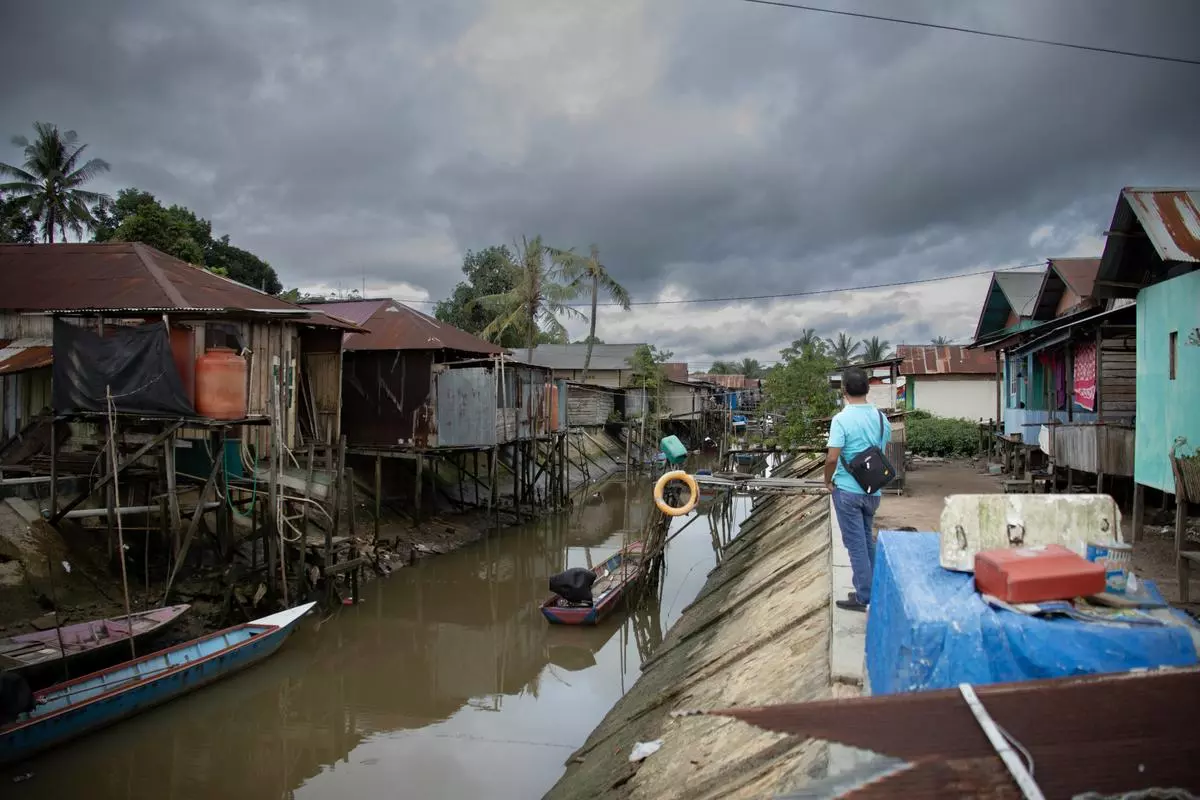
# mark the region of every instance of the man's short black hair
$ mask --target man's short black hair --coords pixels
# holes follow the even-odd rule
[[[848,396],[857,398],[867,396],[869,389],[869,380],[866,373],[863,369],[856,367],[852,367],[845,370],[842,376],[842,386],[844,391]]]

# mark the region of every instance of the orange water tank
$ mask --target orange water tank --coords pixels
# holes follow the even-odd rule
[[[549,431],[558,431],[560,428],[559,411],[559,390],[557,385],[553,384],[545,384],[545,396],[548,406]]]
[[[220,420],[244,419],[247,412],[247,361],[229,348],[213,347],[195,361],[195,409],[200,416]]]

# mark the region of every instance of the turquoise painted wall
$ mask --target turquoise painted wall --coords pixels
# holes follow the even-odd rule
[[[1137,296],[1137,400],[1135,446],[1135,481],[1174,494],[1174,482],[1168,458],[1169,447],[1177,436],[1187,437],[1189,447],[1185,454],[1200,445],[1200,345],[1190,344],[1191,332],[1200,326],[1200,270],[1142,289]],[[1169,380],[1169,345],[1171,332],[1177,332],[1176,380]]]

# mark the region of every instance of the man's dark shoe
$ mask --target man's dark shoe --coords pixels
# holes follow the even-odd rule
[[[835,605],[840,608],[851,611],[860,612],[867,612],[868,606],[859,602],[856,596],[852,594],[848,599],[835,601]]]

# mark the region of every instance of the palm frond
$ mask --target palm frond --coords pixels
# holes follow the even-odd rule
[[[40,189],[37,177],[29,172],[18,167],[4,163],[0,163],[0,175],[5,175],[18,179],[26,184]],[[0,189],[5,189],[16,186],[18,184],[2,184]]]
[[[110,170],[110,165],[106,161],[97,158],[90,160],[77,169],[71,171],[69,167],[64,167],[65,176],[63,180],[73,187],[80,185],[90,180],[99,174]]]

